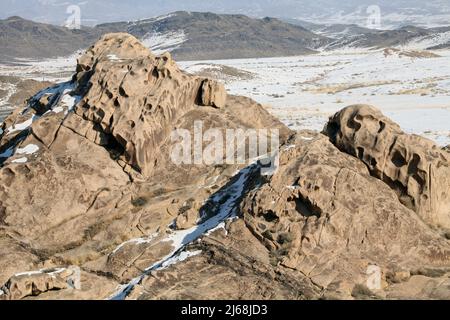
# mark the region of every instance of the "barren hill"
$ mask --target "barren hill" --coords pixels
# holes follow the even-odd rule
[[[314,50],[328,42],[327,37],[319,36],[299,26],[292,25],[273,18],[255,19],[242,15],[221,15],[210,13],[199,13],[177,12],[166,16],[131,22],[123,22],[103,24],[93,28],[85,27],[79,30],[72,30],[62,27],[33,22],[15,16],[5,20],[0,20],[0,59],[6,62],[19,58],[44,58],[69,55],[80,49],[86,48],[103,34],[110,32],[127,32],[142,40],[144,44],[156,52],[171,51],[176,59],[190,60],[279,56],[315,53]]]

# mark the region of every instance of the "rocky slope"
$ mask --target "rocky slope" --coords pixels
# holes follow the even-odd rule
[[[391,30],[382,30],[363,28],[353,25],[332,25],[328,26],[320,26],[313,29],[313,32],[336,39],[325,46],[324,50],[335,50],[349,48],[366,48],[377,49],[391,47],[408,47],[414,49],[428,50],[441,49],[448,47],[448,43],[450,39],[450,27],[428,28],[424,28],[413,26],[406,26]]]
[[[206,12],[190,12],[180,11],[163,16],[135,21],[106,23],[91,27],[84,27],[79,30],[70,30],[64,27],[34,22],[17,17],[0,20],[0,62],[5,63],[17,62],[16,58],[46,58],[71,55],[78,50],[86,48],[104,34],[112,32],[127,32],[138,38],[155,53],[170,51],[176,60],[202,60],[269,57],[311,54],[321,50],[333,50],[347,48],[364,48],[409,47],[415,49],[442,49],[448,47],[450,40],[450,27],[425,28],[412,26],[405,26],[391,30],[370,29],[350,24],[334,24],[326,25],[307,23],[293,19],[283,21],[275,18],[254,19],[244,15],[218,14]]]
[[[118,23],[99,25],[98,28],[106,28],[130,33],[148,43],[153,50],[164,50],[171,49],[174,58],[185,60],[224,59],[264,57],[309,54],[314,53],[316,49],[328,43],[329,39],[315,34],[302,27],[289,24],[275,18],[254,19],[244,15],[231,15],[195,12],[176,12],[163,17],[137,21],[128,23]],[[159,48],[158,43],[164,48]]]
[[[84,49],[99,38],[100,34],[97,30],[88,27],[84,27],[80,30],[73,30],[63,27],[30,21],[16,16],[14,16],[4,20],[0,20],[0,62],[9,63],[13,61],[17,58],[34,58],[36,59],[70,55],[80,49]]]
[[[5,120],[0,139],[0,299],[349,299],[406,298],[449,299],[450,252],[449,231],[450,184],[448,180],[449,154],[424,138],[409,135],[371,106],[351,106],[335,115],[322,133],[292,132],[251,99],[227,95],[223,85],[207,78],[192,76],[180,70],[169,54],[155,56],[132,35],[118,33],[105,35],[79,59],[73,80],[42,90]],[[203,121],[203,128],[236,129],[278,129],[280,133],[280,159],[278,169],[268,175],[261,174],[264,161],[255,159],[251,164],[195,165],[176,165],[170,158],[175,143],[170,137],[174,129],[185,129],[192,134],[198,120]],[[372,266],[380,269],[380,287],[368,288],[368,272]]]
[[[12,17],[5,20],[0,20],[0,31],[2,35],[0,39],[0,61],[10,62],[16,58],[45,58],[69,55],[80,49],[86,48],[102,35],[111,32],[127,32],[142,40],[144,44],[157,53],[165,51],[171,51],[174,57],[179,60],[264,57],[307,54],[314,53],[316,48],[328,43],[328,38],[317,35],[299,26],[292,25],[273,18],[255,19],[242,15],[221,15],[210,13],[188,12],[176,12],[172,14],[160,17],[130,22],[122,22],[102,24],[95,27],[84,27],[79,30],[72,30],[62,27],[38,23],[17,17]]]

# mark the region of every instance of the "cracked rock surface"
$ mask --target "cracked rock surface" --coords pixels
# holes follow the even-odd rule
[[[72,81],[42,90],[4,121],[0,141],[0,299],[362,299],[450,299],[449,153],[424,138],[406,134],[397,125],[371,106],[350,106],[332,117],[323,132],[292,132],[250,98],[227,95],[223,85],[213,80],[190,75],[179,69],[168,53],[156,57],[129,34],[106,34],[79,59]],[[202,121],[203,129],[279,129],[280,155],[278,168],[269,175],[262,175],[262,162],[239,164],[175,164],[170,157],[175,143],[170,134],[176,129],[184,129],[192,136],[197,121]],[[380,271],[379,287],[370,288],[368,270],[375,267]]]

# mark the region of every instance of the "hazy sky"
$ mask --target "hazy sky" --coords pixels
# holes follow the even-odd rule
[[[322,22],[326,21],[347,23],[351,22],[360,23],[367,18],[367,7],[375,5],[379,6],[382,15],[387,21],[396,20],[431,20],[430,16],[447,19],[450,14],[450,0],[319,0],[182,0],[45,0],[0,0],[0,18],[5,18],[13,15],[17,15],[37,21],[58,24],[63,24],[70,15],[66,10],[72,5],[79,6],[81,13],[82,23],[88,25],[112,21],[132,20],[152,17],[179,10],[194,11],[210,11],[220,13],[241,13],[256,17],[271,16],[285,18],[299,18],[311,21]]]

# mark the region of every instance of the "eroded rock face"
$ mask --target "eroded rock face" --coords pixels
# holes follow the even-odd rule
[[[413,268],[427,263],[445,267],[450,261],[450,247],[448,241],[436,234],[411,211],[398,202],[396,195],[386,184],[371,176],[365,165],[359,160],[341,152],[330,143],[326,137],[319,136],[311,141],[305,142],[300,139],[294,142],[296,146],[284,153],[281,158],[281,167],[268,183],[249,195],[243,204],[244,220],[253,233],[272,253],[274,258],[286,267],[298,270],[305,274],[310,275],[314,282],[326,288],[341,281],[348,281],[348,273],[354,274],[356,280],[360,274],[362,280],[369,264]]]
[[[227,94],[224,85],[214,80],[207,79],[203,81],[201,88],[201,104],[205,106],[213,106],[220,109],[224,107],[226,102]]]
[[[0,261],[0,283],[18,283],[19,287],[42,287],[34,293],[20,289],[17,294],[8,289],[3,298],[35,298],[104,299],[110,297],[120,284],[125,283],[162,258],[173,250],[172,243],[161,241],[175,229],[183,230],[194,227],[204,214],[208,216],[216,212],[204,204],[242,168],[243,164],[210,166],[175,165],[169,157],[175,142],[169,137],[174,129],[185,129],[192,133],[195,121],[202,120],[205,128],[227,129],[279,128],[283,140],[292,133],[260,105],[247,98],[227,96],[223,86],[214,81],[188,75],[180,71],[168,54],[156,57],[133,37],[125,34],[106,35],[80,58],[73,80],[45,89],[29,99],[27,106],[18,109],[5,120],[0,140]],[[26,273],[18,280],[14,275],[18,273],[73,265],[82,267],[81,290],[73,290],[48,282],[44,275],[39,275],[39,279]]]
[[[363,106],[347,108],[330,120],[325,135],[306,131],[295,134],[270,115],[261,105],[245,97],[227,96],[222,85],[212,80],[190,76],[179,70],[168,54],[156,57],[131,36],[124,34],[106,35],[80,59],[73,80],[44,90],[32,97],[25,108],[19,109],[6,119],[0,139],[0,257],[0,299],[215,299],[420,298],[444,298],[449,296],[450,246],[448,234],[435,228],[446,224],[445,209],[448,203],[448,154],[427,140],[404,134],[398,126],[372,108]],[[239,164],[177,164],[170,159],[175,142],[169,135],[175,129],[183,129],[192,135],[197,121],[202,121],[203,129],[218,128],[224,136],[227,129],[279,129],[281,153],[279,169],[269,176],[261,175],[262,162]],[[369,290],[367,284],[369,267],[377,267],[381,271],[379,288]],[[65,269],[80,267],[79,289],[73,289]]]
[[[226,101],[226,91],[222,85],[210,80],[189,76],[179,70],[169,53],[156,58],[135,38],[127,34],[116,34],[112,36],[106,35],[83,56],[79,59],[76,77],[78,84],[76,90],[83,96],[74,113],[66,120],[66,124],[75,132],[83,134],[86,128],[79,124],[79,117],[90,120],[98,133],[95,138],[102,143],[108,143],[107,138],[109,134],[124,150],[123,161],[148,178],[154,167],[158,149],[165,141],[178,119],[194,107],[196,103],[206,106],[223,107]],[[107,137],[97,137],[102,134]]]
[[[5,286],[1,289],[4,295],[0,295],[0,299],[7,300],[16,300],[31,296],[37,296],[43,293],[53,290],[59,290],[66,289],[72,286],[74,290],[76,286],[74,278],[70,279],[75,275],[75,270],[61,269],[57,269],[53,270],[45,270],[32,273],[27,273],[16,275],[9,279]]]
[[[170,267],[153,271],[129,293],[128,299],[290,299],[345,299],[402,298],[413,297],[430,299],[448,297],[450,292],[444,285],[450,270],[450,242],[421,220],[417,214],[400,203],[396,194],[388,185],[371,175],[366,165],[355,157],[342,152],[332,144],[326,136],[319,134],[299,133],[282,148],[279,170],[272,177],[260,177],[257,172],[247,181],[252,181],[240,203],[241,219],[227,221],[224,227],[190,245],[187,249],[193,256]],[[379,287],[369,289],[368,272],[374,267],[380,270]]]
[[[396,191],[402,203],[413,210],[430,225],[450,229],[450,158],[448,154],[432,142],[419,136],[404,133],[399,126],[384,116],[375,108],[364,105],[356,105],[344,109],[331,118],[324,131],[339,149],[356,157],[366,164],[372,175],[382,180]]]

